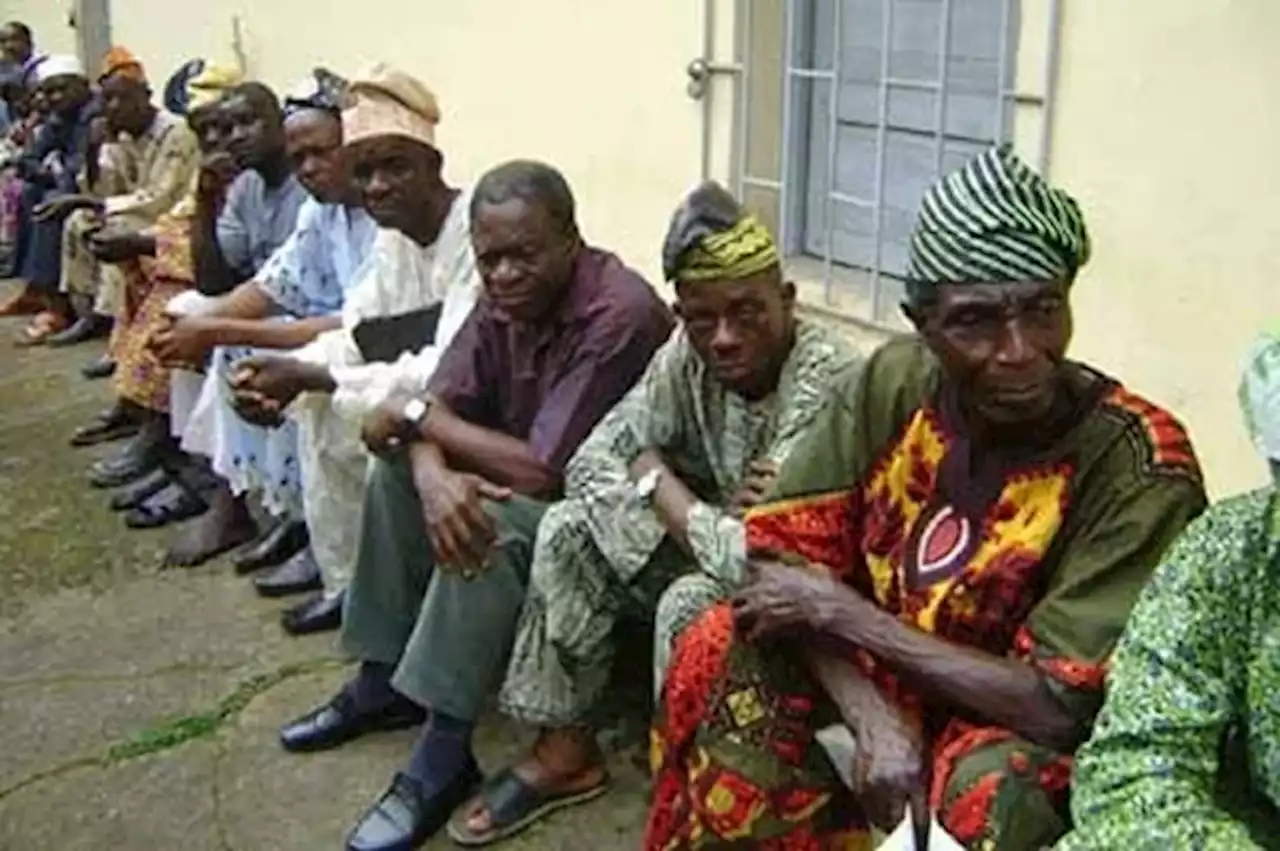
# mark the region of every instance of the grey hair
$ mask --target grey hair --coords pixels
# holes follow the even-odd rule
[[[494,167],[483,175],[473,189],[470,211],[474,219],[482,207],[502,204],[515,199],[543,208],[557,225],[566,231],[576,231],[576,203],[569,185],[560,171],[547,164],[530,160],[513,160]]]

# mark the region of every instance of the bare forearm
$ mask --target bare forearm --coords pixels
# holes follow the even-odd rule
[[[319,334],[340,326],[340,319],[333,317],[317,317],[294,322],[284,322],[260,319],[221,318],[210,320],[212,337],[216,346],[252,346],[264,348],[289,350],[299,348],[314,340]]]
[[[238,275],[226,261],[217,243],[216,211],[212,209],[213,201],[202,199],[200,203],[206,206],[198,212],[193,233],[193,250],[197,279],[198,290],[205,295],[219,295],[228,293],[236,286]]]
[[[874,684],[852,663],[820,648],[807,648],[802,651],[809,669],[839,709],[846,725],[861,739],[865,727],[893,718],[900,718],[901,712],[889,702]]]
[[[422,430],[424,439],[440,448],[452,468],[479,475],[492,482],[529,496],[549,497],[558,493],[562,484],[561,473],[550,468],[534,456],[526,443],[508,435],[469,423],[437,402],[432,408]]]
[[[896,671],[902,678],[923,692],[930,701],[943,704],[964,715],[1014,731],[1031,742],[1065,752],[1072,751],[1081,742],[1081,727],[1063,708],[1035,669],[1018,661],[997,657],[936,638],[906,625],[883,611],[865,604],[833,619],[826,633],[850,645],[864,648]]]

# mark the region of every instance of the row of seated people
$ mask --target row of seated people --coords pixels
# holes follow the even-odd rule
[[[967,849],[1264,848],[1280,834],[1280,715],[1273,704],[1280,666],[1273,490],[1209,509],[1189,437],[1171,414],[1066,354],[1072,331],[1070,290],[1091,249],[1079,206],[999,146],[939,181],[924,198],[912,240],[904,312],[917,331],[864,355],[798,310],[772,235],[718,185],[699,186],[676,207],[661,254],[675,309],[615,256],[583,241],[570,188],[554,167],[521,159],[495,167],[464,191],[443,179],[436,97],[416,78],[382,66],[347,82],[325,72],[282,108],[268,89],[211,64],[189,81],[186,122],[148,108],[196,149],[183,196],[151,226],[111,221],[112,195],[52,199],[35,212],[93,260],[98,291],[120,283],[110,348],[120,404],[79,438],[138,432],[127,449],[94,472],[145,520],[206,511],[176,539],[168,560],[191,565],[251,541],[250,494],[279,516],[305,519],[311,542],[281,568],[325,587],[292,621],[334,626],[357,668],[337,695],[280,730],[287,751],[320,751],[384,729],[421,728],[404,768],[349,832],[347,849],[410,849],[441,830],[467,848],[498,843],[553,812],[605,795],[610,782],[595,734],[624,616],[652,624],[653,784],[644,848],[872,848],[873,830],[943,831]],[[537,732],[526,758],[484,777],[471,750],[472,732],[496,690],[501,711]],[[1244,392],[1260,446],[1278,448],[1280,342],[1261,343]],[[117,90],[150,105],[139,63],[116,51],[100,79],[109,139],[140,139]],[[96,217],[78,231],[70,207]]]

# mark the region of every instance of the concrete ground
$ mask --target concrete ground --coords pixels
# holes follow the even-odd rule
[[[0,319],[0,702],[0,847],[3,851],[183,849],[187,851],[306,851],[341,848],[346,829],[398,768],[413,738],[410,732],[375,736],[332,753],[302,757],[285,755],[275,743],[276,727],[334,692],[348,670],[334,652],[332,636],[288,639],[277,626],[279,604],[262,600],[223,561],[193,570],[160,570],[166,532],[129,532],[84,479],[87,463],[111,450],[71,450],[66,442],[73,429],[110,401],[108,383],[88,384],[77,369],[102,349],[94,344],[63,350],[9,348],[20,322]],[[553,818],[504,847],[514,850],[637,848],[642,825],[646,784],[634,745],[613,757],[614,792],[591,805]],[[491,770],[515,756],[526,743],[526,735],[495,717],[484,723],[477,747],[483,764]],[[436,839],[428,848],[452,847],[448,839]]]

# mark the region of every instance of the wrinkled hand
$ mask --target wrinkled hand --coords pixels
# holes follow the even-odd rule
[[[40,222],[66,217],[78,209],[91,209],[101,212],[102,205],[100,200],[88,196],[78,195],[67,195],[50,200],[36,206],[32,213],[33,221]]]
[[[111,232],[100,230],[89,235],[86,243],[89,250],[99,261],[113,264],[120,263],[153,253],[154,243],[152,239],[137,232]]]
[[[740,516],[747,510],[761,503],[765,495],[772,486],[778,475],[779,469],[777,464],[767,459],[760,459],[752,462],[748,467],[747,475],[738,491],[731,500],[729,507],[731,513]]]
[[[735,622],[751,642],[798,630],[823,630],[830,620],[836,597],[842,589],[821,569],[813,567],[795,567],[778,562],[757,560],[751,563],[752,578],[748,585],[736,593],[732,599]]]
[[[389,398],[380,404],[365,417],[362,428],[362,439],[367,449],[374,455],[384,456],[402,447],[407,440],[409,427],[404,418],[403,410],[411,397],[397,395]]]
[[[441,568],[461,571],[464,576],[478,572],[485,567],[495,534],[493,523],[484,510],[484,500],[503,501],[511,496],[511,490],[496,485],[476,475],[451,471],[433,471],[424,475],[416,458],[414,464],[415,481],[422,503],[428,534],[434,549],[437,565]]]
[[[202,363],[214,345],[210,326],[203,317],[183,317],[173,318],[151,335],[149,346],[163,364],[170,367],[184,368],[190,365]]]
[[[855,794],[871,823],[881,830],[890,831],[898,825],[907,806],[922,820],[927,813],[926,795],[925,748],[919,727],[900,714],[889,711],[860,719],[852,774]]]

